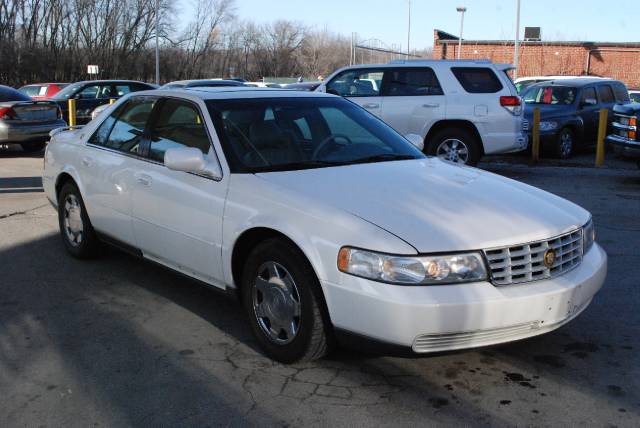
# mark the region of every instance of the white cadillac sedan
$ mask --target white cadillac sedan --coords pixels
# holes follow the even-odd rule
[[[285,363],[322,357],[334,343],[415,354],[491,345],[530,337],[551,331],[570,321],[586,308],[605,280],[607,256],[597,242],[590,214],[574,204],[544,191],[480,170],[446,163],[423,155],[414,136],[404,138],[364,109],[342,98],[326,94],[244,88],[141,92],[123,98],[84,128],[54,134],[45,154],[44,189],[58,211],[61,235],[67,250],[78,259],[96,255],[102,242],[113,244],[216,288],[237,291],[256,337],[268,356]]]

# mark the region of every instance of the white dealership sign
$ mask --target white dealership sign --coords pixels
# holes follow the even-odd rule
[[[99,69],[98,65],[88,65],[87,68],[87,73],[91,75],[96,75],[99,73]]]

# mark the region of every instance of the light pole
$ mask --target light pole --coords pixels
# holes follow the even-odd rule
[[[156,0],[156,5],[155,28],[155,76],[156,84],[159,85],[160,83],[159,54],[159,26],[160,4],[160,0]]]
[[[514,65],[513,80],[517,79],[518,75],[519,59],[519,39],[520,17],[520,0],[516,0],[516,26],[514,46]]]
[[[408,60],[410,56],[410,43],[411,23],[411,0],[408,0],[408,21],[407,42],[407,50],[406,59]]]
[[[461,55],[462,39],[463,33],[464,19],[464,15],[467,10],[467,8],[463,6],[456,8],[457,12],[461,12],[461,18],[460,31],[458,47],[457,58],[460,59]]]

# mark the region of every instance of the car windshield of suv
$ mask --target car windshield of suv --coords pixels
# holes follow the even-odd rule
[[[533,86],[523,91],[525,92],[521,95],[525,103],[530,104],[570,105],[573,104],[576,98],[577,89],[573,87],[559,86]]]
[[[223,146],[223,150],[233,172],[261,172],[295,170],[353,164],[424,158],[423,154],[403,137],[381,121],[357,105],[340,98],[284,98],[254,99],[210,100],[207,104]]]
[[[83,83],[75,83],[67,86],[57,93],[51,98],[54,100],[68,100],[77,90],[82,84]]]

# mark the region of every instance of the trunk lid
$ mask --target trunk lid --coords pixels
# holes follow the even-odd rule
[[[25,123],[34,123],[39,122],[43,123],[52,122],[58,120],[59,109],[56,103],[48,101],[33,101],[31,102],[20,102],[15,104],[11,107],[15,114],[15,118],[13,120],[19,121]]]

